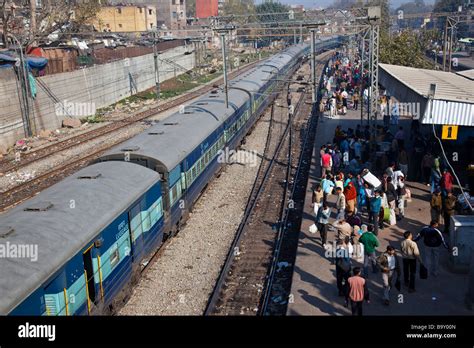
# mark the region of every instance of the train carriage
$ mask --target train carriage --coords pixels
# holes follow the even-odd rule
[[[27,315],[72,315],[102,313],[121,297],[146,258],[160,247],[165,234],[172,235],[177,231],[196,199],[224,163],[218,161],[220,149],[235,149],[273,98],[277,81],[295,68],[299,59],[309,52],[309,46],[304,44],[291,47],[259,64],[229,83],[229,108],[226,108],[223,89],[217,89],[205,95],[146,131],[113,148],[100,158],[98,162],[83,169],[1,216],[0,238],[11,245],[38,245],[37,262],[20,258],[3,258],[0,270],[0,314]],[[317,51],[338,46],[338,37],[318,41]]]
[[[160,178],[157,173],[138,165],[117,162],[105,164],[94,164],[80,171],[42,192],[34,198],[2,215],[2,243],[10,248],[36,248],[37,252],[3,259],[0,269],[0,314],[27,315],[68,315],[93,313],[96,306],[107,306],[130,279],[134,260],[146,251],[144,246],[157,248],[161,242],[163,215]]]

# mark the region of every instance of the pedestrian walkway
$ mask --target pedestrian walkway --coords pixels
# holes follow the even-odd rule
[[[332,143],[335,127],[340,124],[343,129],[354,128],[360,123],[360,111],[349,110],[346,115],[330,119],[323,117],[319,121],[309,178],[297,253],[294,268],[291,293],[287,315],[351,315],[350,308],[344,307],[344,297],[339,297],[336,285],[335,265],[325,255],[325,251],[322,246],[319,233],[312,234],[308,230],[315,220],[312,205],[312,190],[319,181],[321,172],[319,151],[322,144]],[[440,259],[440,273],[437,278],[429,277],[425,280],[420,280],[417,268],[416,293],[408,293],[408,289],[403,284],[400,292],[394,288],[390,291],[390,306],[385,306],[382,299],[383,289],[381,273],[369,274],[368,284],[371,300],[370,304],[364,304],[364,315],[473,315],[474,313],[466,308],[464,301],[468,285],[468,277],[464,274],[454,274],[447,269],[448,250],[442,249]],[[411,182],[409,175],[407,183],[412,193],[412,201],[405,210],[405,219],[398,221],[396,226],[386,227],[378,233],[380,244],[378,251],[383,252],[389,244],[400,250],[400,244],[403,239],[403,232],[409,230],[416,236],[422,227],[428,224],[430,219],[429,187],[418,183]],[[330,195],[328,200],[332,209],[331,223],[333,223],[336,213],[334,206],[336,200],[334,195]],[[399,125],[410,130],[410,120],[400,119]],[[328,232],[328,244],[335,240],[334,232]],[[362,265],[353,261],[353,267]],[[362,215],[366,223],[366,215]],[[394,132],[396,126],[392,126]]]

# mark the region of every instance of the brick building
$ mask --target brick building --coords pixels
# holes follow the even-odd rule
[[[218,9],[219,1],[217,0],[196,0],[196,18],[207,18],[213,16],[217,16],[218,14]]]

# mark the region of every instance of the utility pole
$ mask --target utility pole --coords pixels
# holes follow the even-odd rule
[[[223,64],[224,84],[226,109],[227,108],[229,107],[228,102],[228,90],[227,71],[227,65],[226,48],[225,46],[226,42],[225,37],[225,33],[221,32],[223,33],[220,33],[221,38],[222,54]]]
[[[316,94],[317,90],[316,75],[316,65],[315,42],[315,36],[316,30],[319,26],[323,26],[327,24],[324,22],[317,22],[313,23],[306,23],[301,25],[306,27],[310,30],[311,36],[311,65],[312,87],[312,104],[316,103],[317,99],[317,95]]]
[[[452,26],[451,29],[450,37],[449,54],[449,70],[447,71],[451,72],[452,66],[452,54],[454,38],[454,30],[455,26]]]
[[[30,22],[29,24],[30,28],[30,32],[33,37],[37,36],[36,35],[36,1],[38,0],[31,0],[29,1],[30,9]]]
[[[215,31],[220,34],[221,40],[222,52],[223,68],[224,80],[225,102],[226,108],[229,108],[228,97],[228,87],[227,66],[226,44],[226,33],[227,33],[235,29],[235,26],[223,26],[225,27],[220,27],[213,29]]]
[[[312,85],[312,104],[316,103],[316,68],[315,63],[316,65],[315,56],[315,29],[310,29],[311,35],[311,65]]]
[[[33,135],[32,127],[31,126],[30,111],[29,90],[28,73],[25,67],[26,63],[24,58],[22,45],[18,39],[12,34],[8,32],[7,36],[12,38],[15,42],[18,47],[20,60],[17,64],[18,68],[18,72],[22,93],[22,99],[23,103],[22,108],[23,123],[24,133],[27,138]]]
[[[373,132],[375,133],[375,127],[377,122],[378,102],[379,91],[378,90],[378,72],[379,50],[379,33],[381,13],[381,9],[380,5],[375,7],[369,7],[368,12],[368,19],[370,26],[370,63],[369,67],[370,81],[369,99],[370,97],[369,110],[369,118],[373,128]]]
[[[366,59],[366,53],[365,55],[367,36],[369,35],[370,31],[371,30],[365,30],[362,36],[361,45],[362,43],[361,52],[361,58],[360,87],[359,96],[360,100],[361,114],[361,127],[363,123],[364,103],[365,103],[364,98],[363,91],[364,93],[364,74]]]
[[[447,54],[448,36],[448,19],[447,17],[445,24],[444,36],[443,49],[443,71],[446,71],[446,58]]]
[[[154,40],[153,44],[154,56],[154,64],[155,76],[156,96],[156,100],[160,100],[160,86],[159,71],[158,52],[156,44],[157,44],[157,36],[158,32],[154,30],[153,34]]]

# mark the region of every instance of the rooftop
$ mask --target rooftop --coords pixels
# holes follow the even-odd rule
[[[385,64],[378,65],[389,74],[420,95],[427,97],[430,89],[430,84],[434,83],[437,85],[435,99],[466,103],[474,103],[474,85],[473,81],[459,74],[434,70],[420,69],[402,66]]]
[[[464,77],[471,80],[474,80],[474,69],[470,69],[470,70],[461,71],[456,73],[456,74]]]

